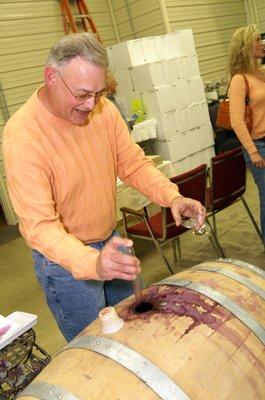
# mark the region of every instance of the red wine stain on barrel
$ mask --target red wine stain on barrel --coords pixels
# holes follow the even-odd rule
[[[214,330],[215,330],[227,320],[231,317],[231,313],[212,300],[207,299],[206,297],[200,294],[186,288],[179,288],[168,286],[154,286],[147,289],[143,294],[143,301],[148,302],[153,304],[153,309],[144,313],[138,314],[135,311],[135,302],[123,308],[119,313],[121,318],[125,321],[145,320],[146,322],[150,322],[152,317],[156,315],[167,320],[172,316],[187,317],[191,318],[192,322],[191,323],[184,333],[184,335],[188,333],[197,326],[201,324],[205,324]]]

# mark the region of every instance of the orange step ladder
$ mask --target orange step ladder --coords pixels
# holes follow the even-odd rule
[[[77,0],[70,2],[75,4],[78,10],[78,14],[73,14],[73,7],[71,7],[68,0],[59,0],[60,6],[62,13],[65,33],[68,34],[71,32],[75,33],[79,31],[78,28],[78,22],[81,23],[84,31],[91,32],[96,34],[100,42],[101,42],[98,32],[84,0]]]

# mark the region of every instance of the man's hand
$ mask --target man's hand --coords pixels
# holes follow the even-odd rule
[[[198,221],[195,226],[194,228],[196,229],[200,229],[204,224],[205,219],[206,215],[206,210],[204,206],[198,201],[192,199],[179,196],[174,199],[171,204],[171,211],[174,218],[177,226],[179,226],[183,217],[192,218],[196,218]]]
[[[265,168],[265,159],[263,158],[262,157],[258,151],[254,152],[254,153],[250,155],[250,158],[253,164],[257,167],[261,168]]]
[[[113,237],[104,247],[100,253],[97,263],[96,267],[98,276],[100,280],[108,280],[117,279],[130,280],[134,280],[141,271],[140,266],[140,261],[136,257],[129,255],[123,254],[119,249],[120,246],[131,247],[133,244],[132,240],[118,237]]]

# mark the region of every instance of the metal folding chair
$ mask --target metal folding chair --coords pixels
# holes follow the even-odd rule
[[[152,240],[156,247],[160,256],[172,275],[174,273],[170,264],[162,250],[163,246],[170,241],[172,242],[173,250],[173,256],[174,264],[177,260],[176,244],[180,255],[180,248],[179,237],[189,229],[182,226],[177,227],[171,212],[170,208],[161,207],[161,210],[150,218],[145,210],[135,210],[124,207],[121,208],[125,230],[127,237],[136,237],[145,240]],[[205,206],[205,197],[207,178],[207,164],[203,164],[195,168],[180,175],[171,178],[172,182],[178,185],[180,193],[184,196],[200,201]],[[218,242],[210,225],[211,235],[209,238],[212,246],[219,256],[224,256],[224,255]],[[131,225],[129,224],[128,215],[136,217],[141,222]]]
[[[210,188],[207,189],[207,208],[208,212],[207,219],[210,215],[213,220],[213,229],[216,236],[217,236],[217,231],[216,214],[238,201],[241,200],[254,227],[263,245],[264,244],[261,232],[257,224],[243,195],[246,190],[246,167],[243,155],[243,149],[240,147],[236,148],[236,149],[219,154],[211,159],[210,180]]]

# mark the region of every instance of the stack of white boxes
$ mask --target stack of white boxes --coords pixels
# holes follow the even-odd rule
[[[200,73],[196,54],[192,31],[188,29],[174,32],[162,36],[150,37],[123,42],[108,48],[110,64],[118,83],[117,98],[124,112],[128,116],[132,114],[131,105],[133,99],[142,99],[147,119],[156,119],[158,126],[156,148],[157,153],[162,155],[164,159],[171,160],[176,173],[181,173],[202,163],[208,163],[214,155],[214,138],[204,91],[203,82]]]

